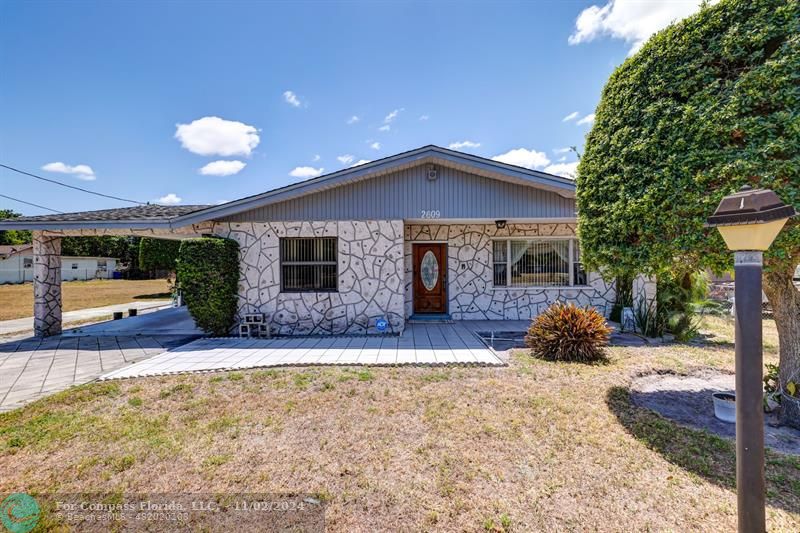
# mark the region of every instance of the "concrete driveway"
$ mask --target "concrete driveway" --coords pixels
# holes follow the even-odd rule
[[[145,301],[136,301],[122,304],[71,311],[63,313],[62,320],[63,325],[72,322],[85,321],[109,316],[118,311],[127,314],[128,309],[135,308],[140,312],[155,310],[169,306],[171,302],[168,300],[149,300]],[[34,317],[27,317],[18,319],[0,321],[0,336],[28,332],[29,335],[33,330]]]
[[[0,344],[0,412],[10,410],[47,395],[73,386],[93,381],[102,375],[147,359],[195,339],[203,333],[197,329],[186,308],[170,308],[143,315],[66,330],[61,336],[45,338],[27,338]]]
[[[94,380],[103,374],[149,358],[171,348],[193,340],[195,336],[59,336],[42,339],[31,338],[18,341],[0,344],[0,412],[10,410],[52,393]]]

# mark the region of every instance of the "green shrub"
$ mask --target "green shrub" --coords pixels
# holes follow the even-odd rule
[[[219,336],[228,335],[234,324],[237,302],[239,271],[238,244],[232,240],[217,238],[201,238],[182,241],[177,264],[177,280],[190,313],[198,326],[205,332]]]
[[[142,238],[139,243],[139,253],[138,260],[140,269],[146,271],[162,270],[175,271],[181,243],[180,240],[157,239],[151,238]]]
[[[530,349],[533,356],[551,360],[563,361],[591,362],[605,359],[605,348],[608,344],[611,331],[607,325],[605,319],[596,309],[589,307],[578,307],[573,304],[557,302],[534,319],[525,338],[526,344]]]

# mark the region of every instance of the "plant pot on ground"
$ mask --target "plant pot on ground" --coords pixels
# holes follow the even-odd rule
[[[735,423],[736,419],[736,415],[735,392],[716,392],[712,394],[715,417],[725,422]]]

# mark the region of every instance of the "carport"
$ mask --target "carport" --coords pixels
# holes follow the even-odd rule
[[[168,239],[183,239],[212,234],[213,222],[205,221],[194,222],[184,221],[193,213],[208,208],[203,205],[171,206],[144,205],[136,207],[29,217],[0,221],[0,230],[32,230],[33,244],[34,333],[38,338],[59,335],[62,331],[61,260],[61,239],[65,237],[115,236],[132,236]]]

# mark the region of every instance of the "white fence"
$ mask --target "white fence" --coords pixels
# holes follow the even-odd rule
[[[78,280],[83,281],[94,279],[111,279],[113,276],[113,270],[81,268],[73,269],[68,266],[62,268],[61,272],[63,281],[74,281]],[[0,269],[0,284],[18,284],[33,281],[33,268],[23,268],[19,269]]]

